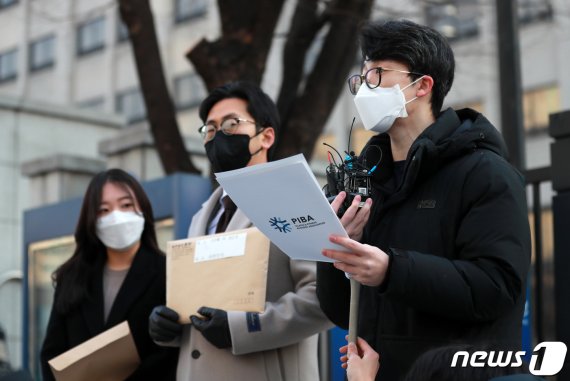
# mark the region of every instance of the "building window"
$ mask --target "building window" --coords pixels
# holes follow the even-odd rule
[[[78,26],[77,35],[77,54],[82,55],[90,53],[104,48],[105,42],[105,35],[104,31],[105,25],[105,20],[103,16],[85,23]]]
[[[98,98],[94,98],[83,101],[77,103],[77,106],[81,109],[103,111],[104,107],[104,98],[102,97],[96,97]]]
[[[141,91],[138,89],[132,89],[120,93],[117,95],[116,104],[116,111],[126,117],[128,123],[131,124],[142,121],[146,118],[146,111],[143,97]]]
[[[451,41],[475,37],[479,34],[479,29],[478,20],[480,12],[478,1],[472,0],[442,0],[435,2],[427,2],[425,8],[427,24],[437,30]]]
[[[522,25],[544,20],[551,20],[553,16],[553,11],[552,6],[549,0],[518,0],[518,12],[519,20]]]
[[[62,264],[72,256],[76,246],[74,236],[72,235],[41,241],[36,241],[29,244],[27,253],[29,260],[27,271],[29,276],[27,287],[25,292],[28,293],[28,304],[27,308],[29,315],[27,323],[30,331],[28,342],[23,345],[29,347],[27,352],[30,356],[30,360],[29,364],[35,364],[29,370],[38,377],[33,379],[39,379],[39,375],[41,371],[39,355],[42,343],[45,337],[53,301],[54,289],[51,279],[51,274]]]
[[[0,10],[1,10],[17,3],[19,1],[17,0],[0,0]]]
[[[55,61],[54,51],[55,47],[55,36],[51,35],[32,42],[30,44],[29,58],[29,62],[30,70],[34,71],[53,66]]]
[[[200,103],[207,95],[205,86],[201,78],[196,73],[191,73],[175,78],[174,87],[174,92],[175,102],[178,109],[185,109],[194,107],[200,104]]]
[[[17,76],[17,49],[12,50],[0,53],[0,82],[3,82],[15,79]]]
[[[208,4],[208,0],[175,0],[175,20],[177,23],[185,21],[194,18],[202,16],[207,13]]]
[[[116,19],[118,20],[117,25],[117,41],[119,42],[123,42],[129,40],[129,31],[127,27],[123,21],[122,20],[120,16]]]
[[[523,95],[523,103],[524,125],[525,130],[531,133],[543,130],[547,128],[549,123],[549,115],[560,110],[560,90],[557,85],[526,91]]]

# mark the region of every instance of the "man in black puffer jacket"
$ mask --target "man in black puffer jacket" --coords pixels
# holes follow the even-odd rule
[[[366,24],[361,33],[364,62],[361,74],[349,78],[350,91],[355,95],[355,104],[365,128],[380,133],[370,139],[363,151],[367,163],[380,162],[372,177],[373,197],[358,209],[358,196],[341,219],[351,238],[331,237],[331,241],[345,247],[344,251],[324,250],[323,254],[336,263],[318,263],[317,292],[322,309],[335,324],[347,328],[350,288],[345,272],[361,283],[358,334],[380,353],[381,365],[377,380],[395,381],[402,378],[415,359],[428,349],[455,343],[482,344],[508,350],[520,350],[522,313],[524,308],[526,280],[530,259],[530,240],[524,179],[507,161],[506,147],[499,133],[484,116],[470,109],[440,111],[445,97],[453,82],[454,62],[453,54],[445,38],[432,29],[407,21]],[[345,196],[343,192],[332,204],[337,209]]]

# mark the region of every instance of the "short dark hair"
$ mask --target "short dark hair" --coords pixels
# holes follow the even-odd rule
[[[278,135],[280,123],[279,113],[275,104],[271,99],[259,86],[254,83],[246,81],[237,81],[223,85],[212,90],[210,93],[202,102],[199,109],[199,115],[204,123],[207,121],[208,114],[214,105],[223,99],[234,98],[242,99],[247,102],[247,110],[260,127],[270,127],[274,128],[276,140]],[[268,152],[268,159],[271,160],[276,145],[275,142]]]
[[[367,60],[393,60],[407,65],[410,72],[430,75],[434,80],[432,92],[431,105],[432,114],[435,118],[440,114],[444,99],[452,85],[454,77],[455,63],[453,51],[446,38],[434,29],[408,20],[393,20],[385,22],[368,22],[361,30],[361,47],[363,59]],[[414,75],[414,79],[420,76]]]

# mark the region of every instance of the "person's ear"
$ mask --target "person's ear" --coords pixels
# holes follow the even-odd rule
[[[418,82],[418,85],[416,89],[416,97],[422,97],[431,93],[433,87],[434,81],[432,77],[428,75],[424,75]]]
[[[260,135],[261,135],[261,145],[264,149],[269,150],[274,143],[275,141],[275,130],[271,127],[265,127],[262,131]]]

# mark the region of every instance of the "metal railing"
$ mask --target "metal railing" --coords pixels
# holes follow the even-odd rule
[[[531,186],[532,196],[533,229],[534,239],[534,266],[533,270],[534,282],[533,296],[534,312],[533,316],[535,335],[537,342],[544,342],[543,317],[544,308],[543,299],[543,283],[544,279],[543,274],[543,245],[542,232],[543,230],[541,194],[540,187],[541,183],[552,181],[551,172],[551,167],[543,167],[525,171],[526,184]]]

